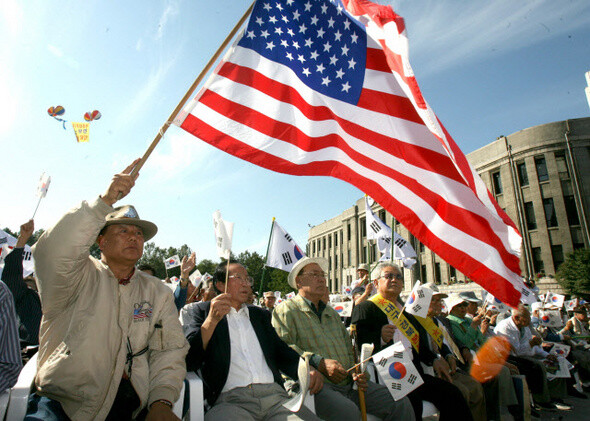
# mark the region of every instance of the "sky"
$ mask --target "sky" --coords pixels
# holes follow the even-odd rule
[[[144,152],[203,67],[250,4],[248,0],[190,1],[107,1],[61,2],[3,0],[0,4],[0,120],[2,200],[0,226],[16,230],[33,215],[38,199],[35,192],[43,171],[52,177],[51,185],[35,216],[36,229],[51,227],[61,215],[84,200],[92,200],[107,189],[111,178]],[[586,84],[584,73],[590,70],[590,1],[528,0],[461,1],[395,0],[379,2],[391,5],[405,20],[409,38],[410,61],[423,95],[466,155],[500,137],[540,124],[569,119],[589,117],[590,111],[584,91]],[[273,216],[304,249],[310,228],[340,214],[363,195],[361,191],[335,178],[286,176],[262,169],[216,149],[172,125],[141,171],[133,191],[120,204],[134,204],[140,216],[156,223],[160,231],[153,240],[159,247],[190,245],[199,259],[217,260],[211,215],[219,208],[224,219],[234,223],[233,253],[238,254],[246,250],[265,255]],[[83,113],[98,109],[103,118],[90,124],[90,143],[77,144],[71,123],[83,121]],[[66,129],[46,113],[49,106],[65,106]]]

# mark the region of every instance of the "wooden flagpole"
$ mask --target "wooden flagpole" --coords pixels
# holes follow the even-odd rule
[[[253,2],[214,54],[210,59],[178,104],[159,131],[137,165],[133,169],[131,173],[132,177],[136,177],[139,171],[145,163],[173,121],[193,92],[201,82],[204,77],[216,61],[243,24],[252,11],[255,3]]]

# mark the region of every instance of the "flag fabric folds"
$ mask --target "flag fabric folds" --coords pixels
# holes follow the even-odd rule
[[[402,342],[396,342],[396,343],[384,349],[376,354],[372,357],[382,382],[380,383],[385,385],[390,392],[395,401],[399,400],[424,383],[424,382],[414,365],[407,351],[405,350]]]
[[[165,267],[166,270],[171,269],[175,267],[177,267],[181,265],[181,263],[180,259],[178,255],[174,255],[172,256],[164,259]]]
[[[290,235],[275,221],[273,221],[270,244],[266,264],[268,266],[290,272],[294,264],[303,257],[305,257],[305,254]]]
[[[254,164],[282,173],[297,175],[333,176],[356,186],[377,201],[423,243],[448,263],[510,305],[518,305],[521,283],[519,261],[521,237],[514,224],[497,204],[483,182],[421,95],[408,59],[408,45],[404,21],[388,7],[361,0],[319,0],[256,1],[247,27],[206,84],[175,120],[175,124],[211,145]]]
[[[219,210],[218,210],[213,213],[213,220],[216,243],[219,258],[229,259],[230,258],[232,243],[234,222],[230,222],[224,221]]]
[[[40,178],[40,179],[37,191],[37,196],[40,198],[44,198],[46,195],[51,181],[51,177],[45,173],[43,173]]]
[[[401,260],[405,268],[411,268],[416,262],[416,252],[408,241],[395,232],[379,218],[375,215],[370,206],[368,201],[368,197],[365,197],[366,215],[366,225],[367,239],[373,239],[377,241],[377,245],[379,250],[382,254],[380,261],[388,261],[392,260],[391,254],[392,244],[391,246],[392,234],[394,239],[393,250],[393,259]]]
[[[433,295],[433,291],[429,288],[425,288],[421,285],[420,281],[417,281],[412,291],[408,297],[405,303],[404,307],[405,311],[409,313],[422,318],[426,318],[430,304]]]

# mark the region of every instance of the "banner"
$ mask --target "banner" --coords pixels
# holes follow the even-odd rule
[[[382,381],[380,383],[385,385],[390,392],[392,396],[396,401],[404,397],[409,393],[423,384],[424,382],[406,351],[401,341],[384,349],[376,354],[372,357],[378,372],[379,376]]]
[[[219,210],[218,210],[213,213],[213,220],[216,243],[219,258],[223,258],[229,260],[231,252],[233,232],[234,223],[230,222],[224,221]]]
[[[273,223],[269,248],[266,264],[267,266],[290,272],[294,264],[303,257],[306,255],[289,234],[275,220]]]
[[[80,123],[82,122],[74,122],[72,123],[76,138],[78,143],[85,143],[89,142],[89,127],[90,123],[86,122]]]

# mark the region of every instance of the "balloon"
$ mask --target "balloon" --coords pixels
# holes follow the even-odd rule
[[[59,106],[53,107],[53,106],[48,109],[47,111],[50,116],[54,117],[63,115],[65,112],[65,110],[63,106],[57,105]]]
[[[86,112],[84,115],[84,119],[87,121],[91,121],[100,119],[101,117],[101,113],[97,110],[95,110],[91,112]]]
[[[471,367],[470,374],[473,378],[483,384],[498,375],[506,361],[510,352],[511,347],[509,341],[505,338],[501,336],[494,336],[486,341],[484,344],[476,354]]]

